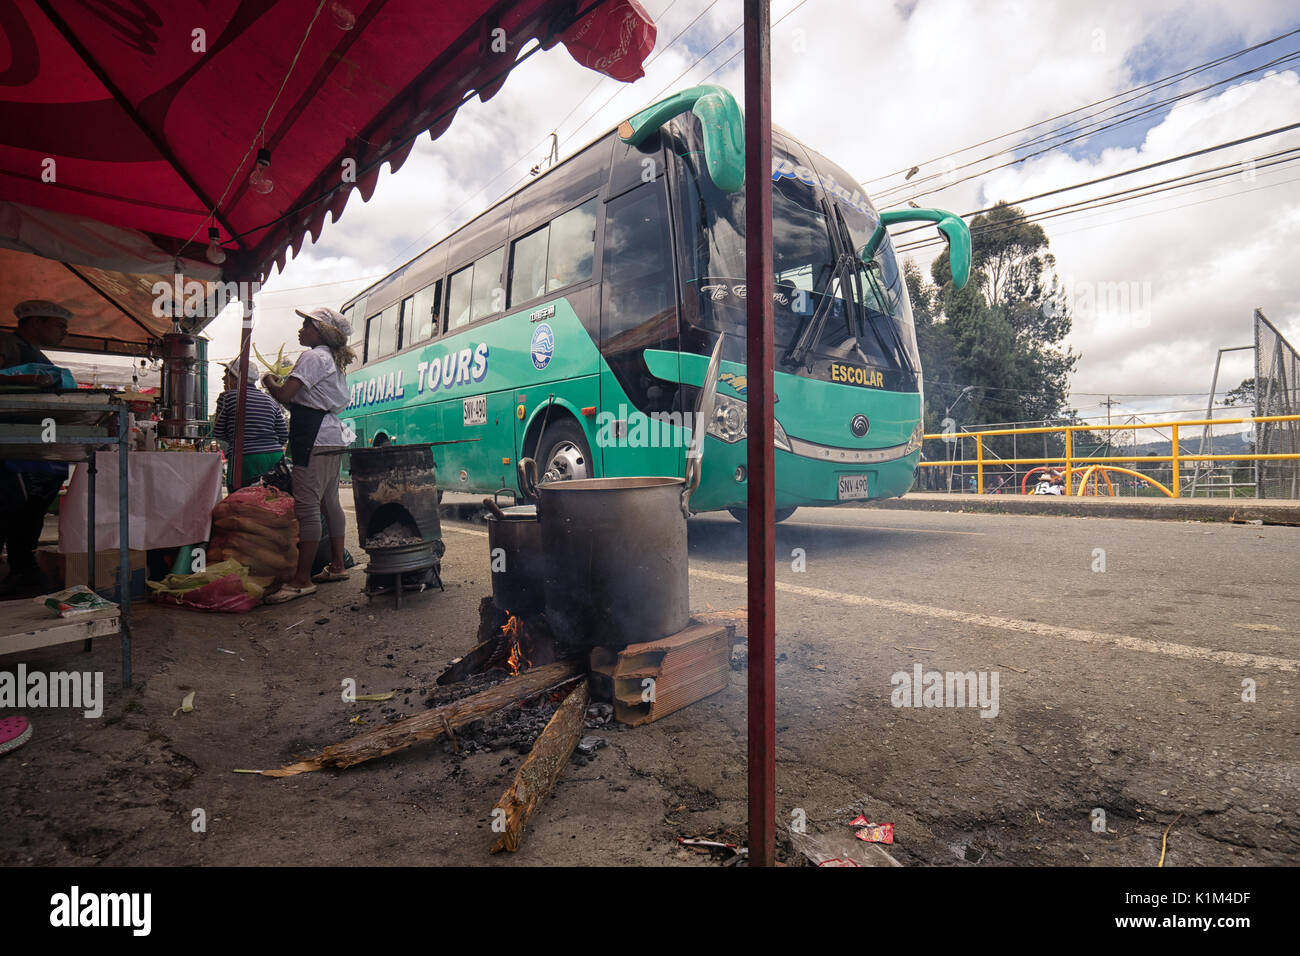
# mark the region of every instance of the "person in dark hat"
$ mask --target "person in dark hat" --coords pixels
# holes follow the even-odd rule
[[[281,603],[317,591],[314,582],[346,580],[344,549],[345,519],[339,499],[338,485],[343,449],[350,443],[338,413],[346,408],[350,399],[344,369],[356,358],[348,343],[352,328],[347,318],[331,308],[318,308],[309,312],[297,311],[304,321],[299,333],[299,342],[307,348],[282,382],[268,373],[262,381],[270,395],[290,410],[289,443],[293,467],[293,491],[299,527],[299,556],[295,576],[266,598],[268,603]],[[333,561],[313,579],[309,574],[321,537],[320,514],[326,517]]]
[[[278,403],[257,386],[258,366],[250,359],[247,371],[241,488],[273,469],[284,455],[284,447],[288,440],[288,426]],[[238,403],[239,363],[237,359],[224,364],[223,391],[218,397],[212,436],[226,442],[233,452],[236,435],[236,418]],[[234,474],[232,461],[227,486],[233,491]]]
[[[7,550],[8,575],[0,584],[0,596],[11,596],[20,591],[41,589],[43,583],[34,557],[46,514],[55,500],[67,475],[67,465],[57,462],[10,461],[0,462],[0,542]],[[67,309],[47,300],[26,300],[13,309],[18,322],[16,332],[0,332],[0,369],[29,365],[55,366],[41,349],[57,347],[66,335],[72,315]]]

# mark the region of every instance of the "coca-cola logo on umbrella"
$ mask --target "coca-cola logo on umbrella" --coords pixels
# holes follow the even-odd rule
[[[624,82],[631,82],[645,75],[642,64],[656,42],[657,29],[647,13],[636,0],[615,0],[600,6],[558,35],[568,51],[579,64]]]

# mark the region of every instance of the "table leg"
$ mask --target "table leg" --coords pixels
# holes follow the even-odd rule
[[[120,567],[119,576],[123,686],[128,688],[132,686],[130,616],[132,592],[132,581],[129,550],[129,488],[128,415],[124,406],[118,414],[119,432],[118,450],[119,494],[119,527]]]
[[[88,586],[92,592],[96,590],[95,569],[96,562],[95,535],[96,473],[97,475],[96,452],[92,445],[89,452],[87,480],[87,503],[88,525],[87,531],[88,563],[87,574]],[[83,644],[83,652],[87,653],[91,651],[93,641],[88,637]]]

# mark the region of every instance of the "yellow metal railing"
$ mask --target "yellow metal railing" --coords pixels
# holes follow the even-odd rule
[[[1074,425],[995,429],[968,432],[924,435],[924,439],[956,440],[973,439],[976,444],[976,457],[972,459],[928,461],[919,462],[920,467],[976,467],[977,493],[984,493],[984,470],[987,465],[1055,465],[1063,461],[1067,495],[1073,495],[1073,475],[1095,467],[1123,463],[1171,463],[1172,478],[1168,489],[1147,475],[1120,468],[1108,469],[1135,475],[1150,483],[1169,497],[1181,497],[1180,464],[1185,461],[1225,461],[1300,460],[1300,453],[1182,454],[1179,440],[1180,428],[1249,423],[1300,421],[1300,414],[1226,419],[1202,419],[1173,422],[1101,425]],[[1171,428],[1171,453],[1167,455],[1137,456],[1126,455],[1074,458],[1073,437],[1075,432],[1121,431]],[[999,436],[1045,434],[1065,432],[1064,456],[1027,458],[985,459],[983,438]]]

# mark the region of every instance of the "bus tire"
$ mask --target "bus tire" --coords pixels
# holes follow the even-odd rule
[[[779,523],[785,521],[797,511],[797,505],[785,508],[776,508],[774,514],[774,522]],[[743,524],[747,524],[748,518],[748,509],[743,507],[736,507],[727,509],[730,514],[738,521]]]
[[[561,419],[551,423],[545,430],[542,436],[544,447],[539,444],[537,457],[538,481],[582,479],[594,477],[590,449],[584,433],[576,423],[568,419]]]

